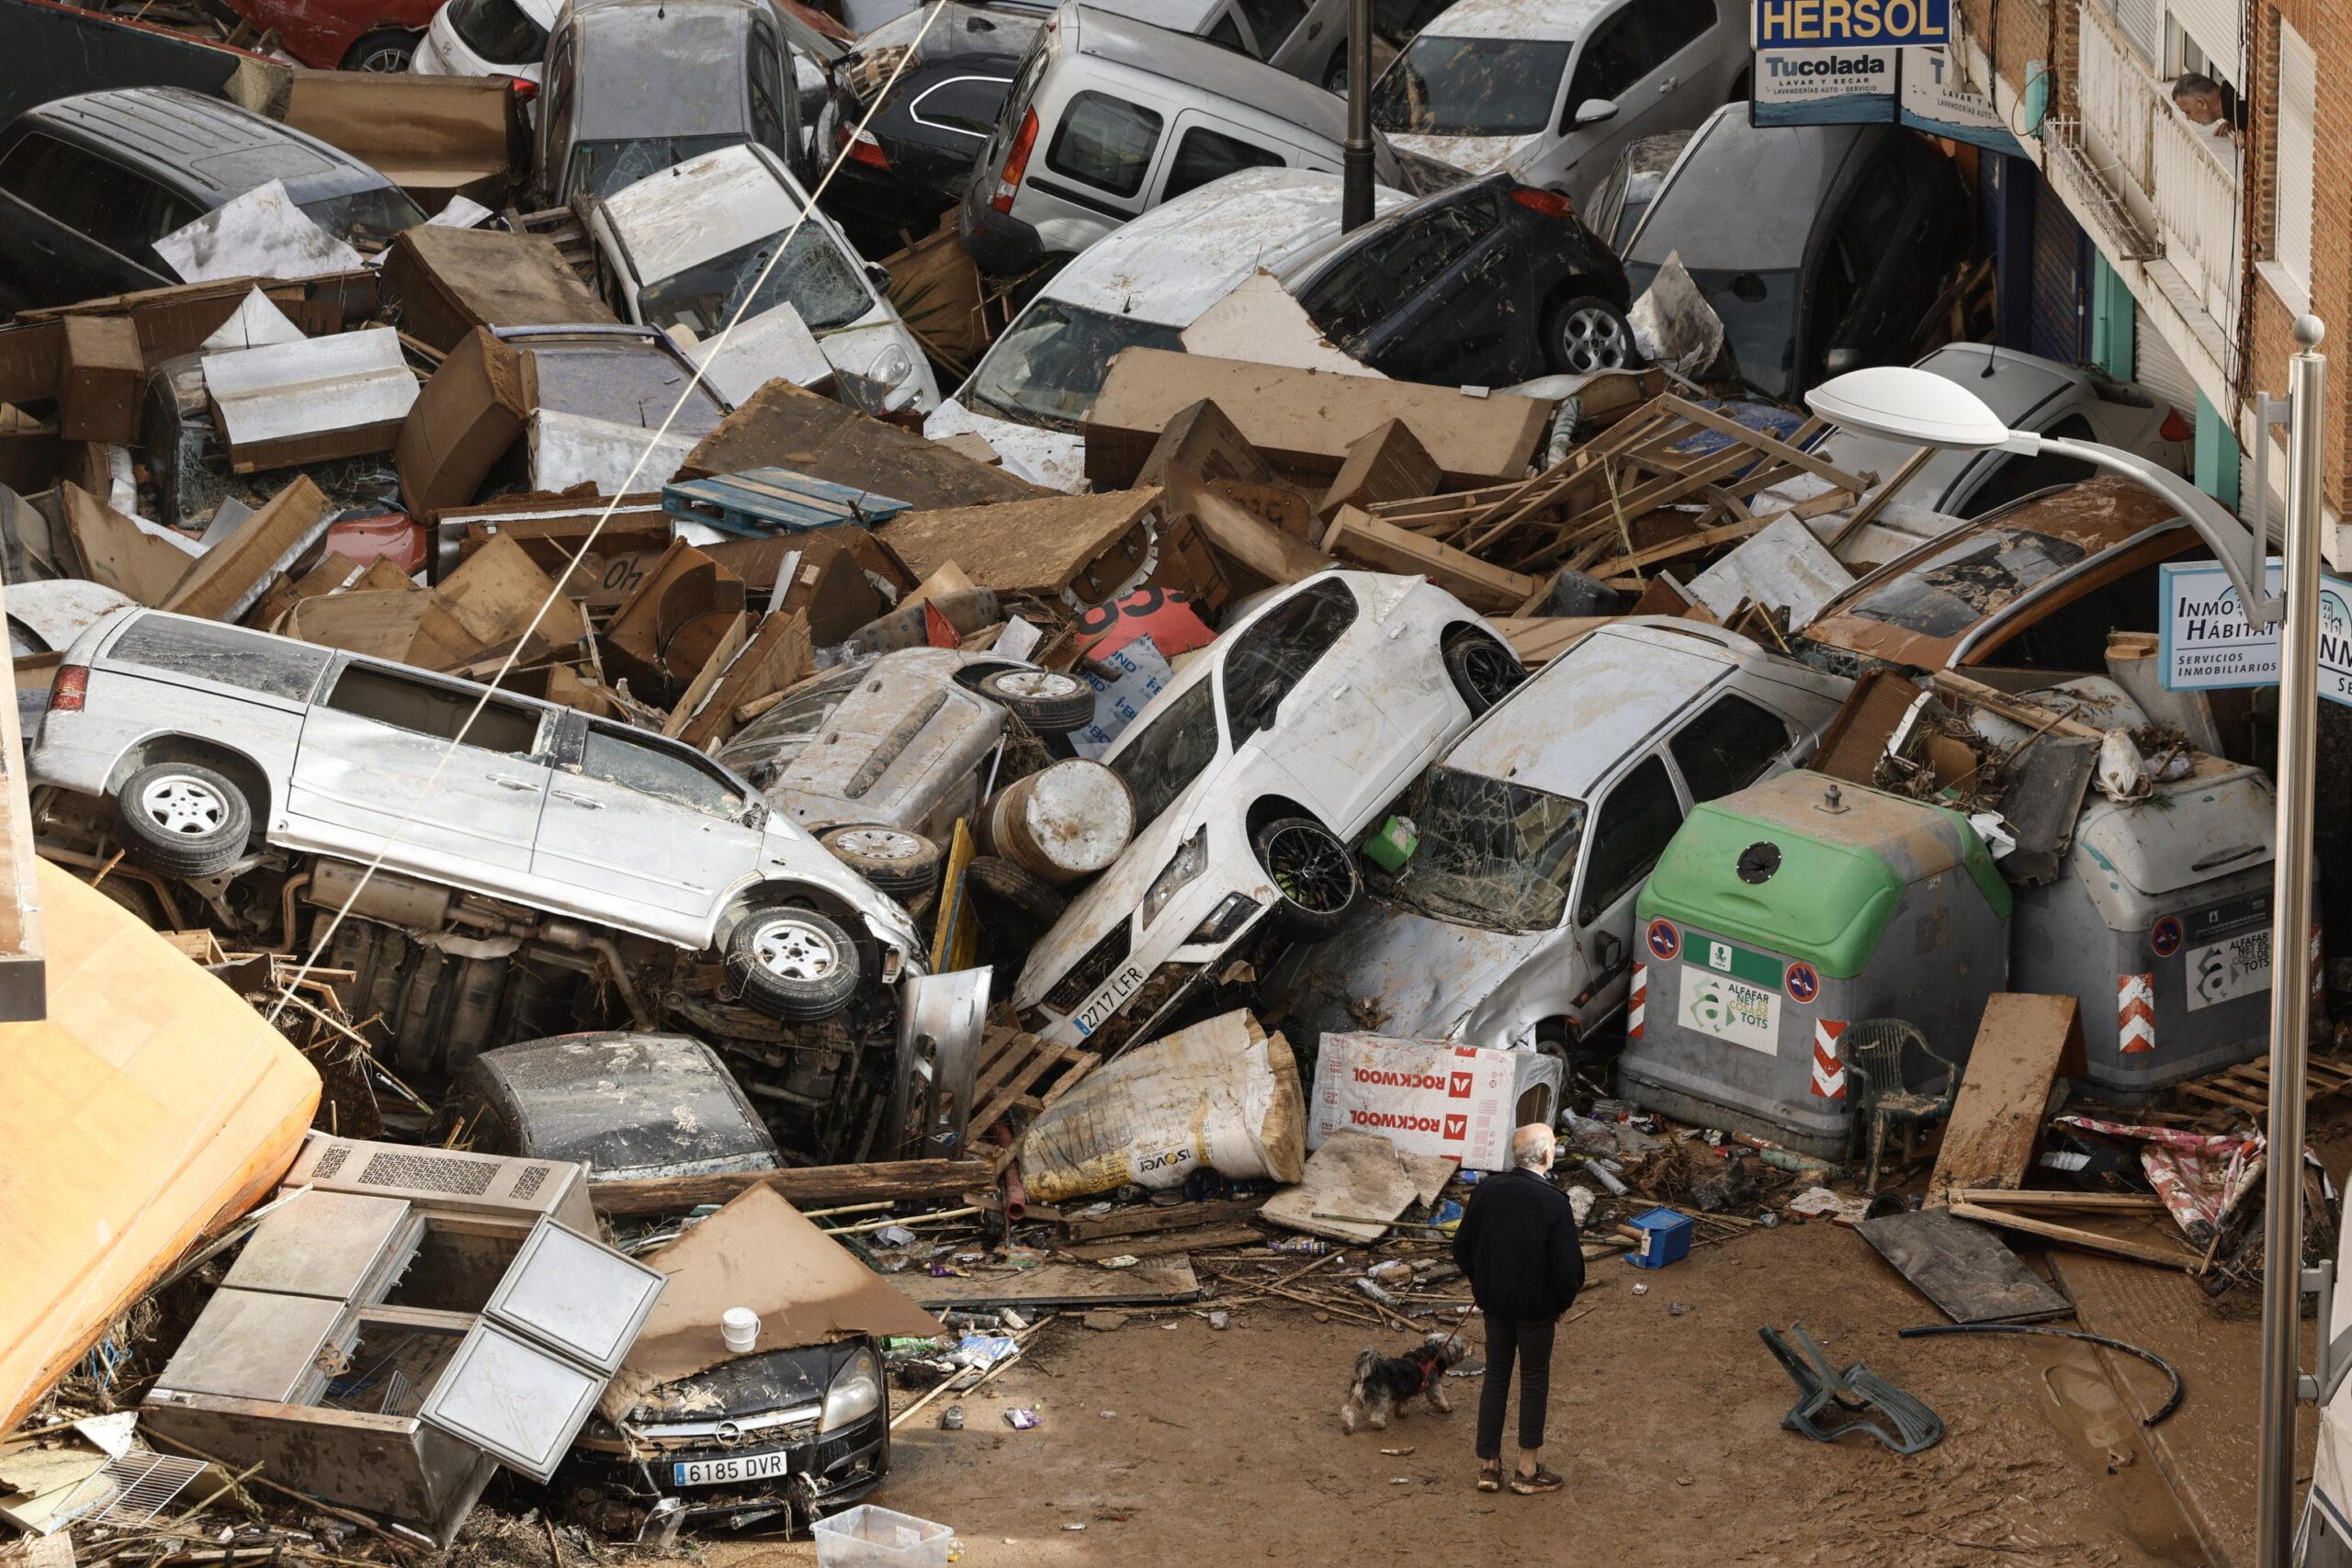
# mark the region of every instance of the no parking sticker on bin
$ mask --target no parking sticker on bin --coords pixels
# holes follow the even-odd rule
[[[2183,924],[2177,916],[2168,915],[2158,919],[2152,931],[2150,943],[2153,952],[2159,957],[2170,957],[2180,949],[2184,939]]]
[[[1798,961],[1790,964],[1785,970],[1784,986],[1787,993],[1792,999],[1801,1004],[1810,1004],[1817,998],[1820,988],[1820,980],[1816,970],[1808,963]]]
[[[1678,930],[1671,921],[1661,918],[1653,919],[1646,929],[1646,942],[1651,953],[1661,962],[1670,961],[1677,957],[1680,949],[1680,937]]]

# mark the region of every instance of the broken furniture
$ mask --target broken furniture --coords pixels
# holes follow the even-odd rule
[[[1917,1026],[1895,1019],[1865,1019],[1850,1023],[1838,1043],[1856,1111],[1857,1130],[1868,1139],[1865,1190],[1875,1192],[1886,1134],[1892,1125],[1903,1128],[1906,1159],[1917,1130],[1949,1116],[1959,1088],[1960,1073],[1953,1064],[1934,1051]],[[1925,1078],[1932,1087],[1914,1088]]]
[[[550,1478],[628,1351],[665,1283],[663,1276],[595,1240],[583,1166],[341,1139],[312,1134],[280,1191],[306,1190],[265,1216],[145,1399],[141,1416],[157,1434],[236,1466],[257,1466],[278,1484],[390,1517],[429,1533],[446,1548],[500,1461],[543,1482]]]
[[[1956,812],[1798,770],[1695,807],[1668,844],[1634,905],[1639,944],[1632,994],[1644,1009],[1641,1027],[1620,1060],[1621,1090],[1630,1101],[1680,1120],[1754,1134],[1815,1158],[1842,1160],[1851,1145],[1856,1109],[1840,1042],[1858,1018],[1916,1018],[1940,1058],[1964,1062],[1973,1021],[2007,973],[2012,896],[1976,830]]]
[[[1758,1327],[1759,1337],[1799,1388],[1799,1397],[1781,1425],[1819,1442],[1832,1442],[1849,1432],[1863,1431],[1897,1454],[1909,1455],[1934,1446],[1945,1433],[1942,1420],[1922,1402],[1883,1380],[1858,1360],[1840,1371],[1832,1368],[1823,1349],[1800,1322],[1788,1331],[1797,1343],[1794,1348],[1770,1326]],[[1875,1412],[1894,1425],[1894,1431],[1869,1416]]]

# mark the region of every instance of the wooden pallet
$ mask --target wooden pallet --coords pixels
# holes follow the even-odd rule
[[[972,1103],[980,1108],[967,1126],[967,1147],[980,1147],[985,1134],[999,1122],[1020,1110],[1033,1117],[1057,1102],[1100,1063],[1099,1054],[1044,1040],[1026,1032],[1006,1027],[990,1027],[986,1033],[975,1076]]]
[[[2269,1101],[2269,1063],[2266,1057],[2178,1084],[2180,1091],[2207,1101],[2259,1115],[2267,1114]],[[2352,1067],[2319,1056],[2308,1061],[2305,1087],[2306,1103],[2337,1094],[2352,1093]]]

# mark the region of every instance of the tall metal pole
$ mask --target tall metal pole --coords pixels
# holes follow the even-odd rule
[[[2284,619],[2280,640],[2270,1015],[2271,1029],[2257,1493],[2257,1562],[2264,1568],[2289,1568],[2295,1531],[2295,1435],[2299,1382],[2302,1240],[2301,1180],[2312,965],[2312,815],[2317,713],[2324,357],[2314,351],[2324,332],[2320,321],[2306,314],[2293,327],[2300,351],[2290,358],[2290,417],[2283,548]]]
[[[1350,231],[1370,221],[1373,216],[1374,152],[1371,122],[1373,0],[1351,0],[1348,43],[1348,124],[1343,160],[1342,231]]]

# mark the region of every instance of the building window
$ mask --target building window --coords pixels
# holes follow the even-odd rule
[[[2312,272],[2316,83],[2316,64],[2313,51],[2283,18],[2278,18],[2277,126],[2274,176],[2275,199],[2271,255],[2304,299],[2287,301],[2300,309],[2307,308]]]

